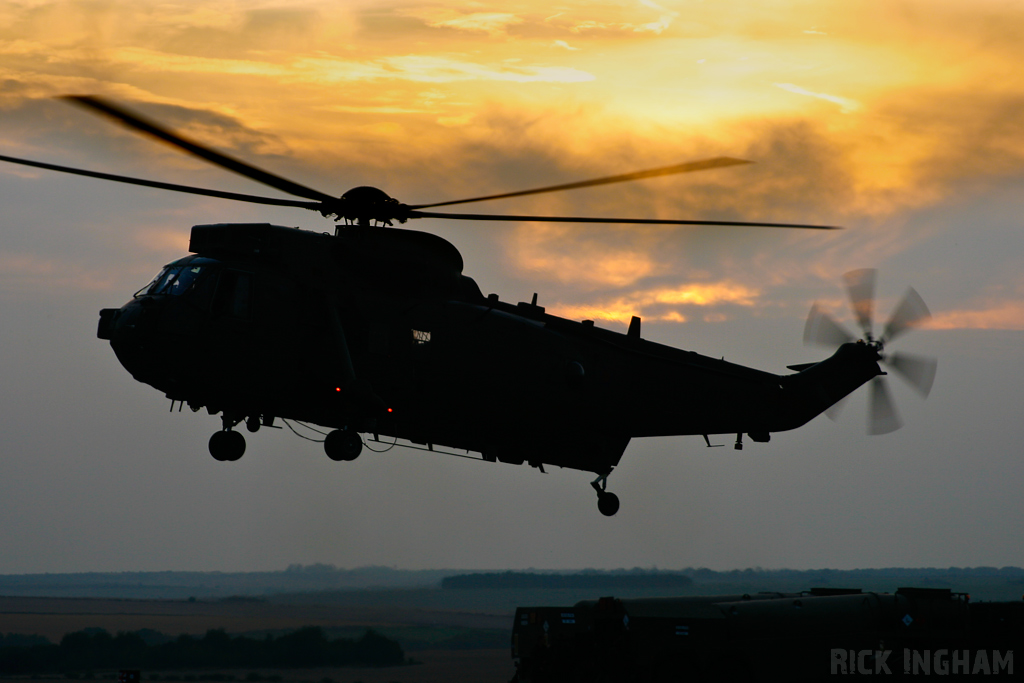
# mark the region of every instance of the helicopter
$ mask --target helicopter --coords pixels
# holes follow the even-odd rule
[[[930,317],[922,298],[910,289],[880,337],[872,334],[874,271],[856,271],[847,275],[847,288],[863,336],[854,337],[815,304],[806,323],[805,342],[839,347],[823,361],[788,367],[794,374],[777,375],[643,339],[637,315],[623,333],[549,314],[537,301],[511,303],[481,292],[454,245],[434,234],[397,227],[415,219],[733,226],[831,230],[832,226],[754,222],[436,212],[441,207],[575,189],[746,164],[745,160],[721,157],[583,181],[470,198],[408,205],[373,187],[356,187],[337,197],[312,189],[190,140],[117,104],[94,96],[64,96],[64,100],[216,165],[298,198],[273,198],[153,181],[4,156],[1,161],[128,184],[239,201],[312,210],[335,220],[334,234],[263,223],[195,225],[190,232],[189,254],[166,265],[122,307],[101,309],[97,337],[108,341],[120,363],[134,378],[162,392],[174,405],[220,417],[221,427],[209,438],[209,452],[217,461],[238,461],[247,447],[239,425],[252,432],[292,421],[321,433],[324,452],[332,461],[353,461],[369,442],[458,450],[488,462],[570,468],[594,473],[599,512],[614,516],[621,502],[606,484],[633,437],[700,435],[710,448],[710,435],[735,435],[734,447],[742,450],[744,435],[754,442],[768,442],[772,433],[795,429],[836,406],[860,386],[871,381],[870,431],[881,434],[901,426],[878,363],[886,362],[925,396],[935,377],[935,359],[885,353],[886,344]]]

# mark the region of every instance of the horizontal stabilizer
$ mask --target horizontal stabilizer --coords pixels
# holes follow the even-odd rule
[[[806,364],[789,365],[787,368],[796,372],[801,372],[812,367],[818,363],[804,363]]]

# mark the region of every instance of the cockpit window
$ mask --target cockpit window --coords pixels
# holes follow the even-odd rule
[[[177,269],[170,267],[165,267],[149,284],[136,292],[134,296],[137,297],[148,294],[153,294],[164,287],[169,279],[172,279]]]
[[[137,292],[135,296],[164,294],[177,296],[185,293],[202,274],[206,270],[205,266],[197,265],[173,266],[164,268],[150,284]]]
[[[167,287],[165,293],[172,295],[180,295],[187,291],[192,285],[202,274],[205,269],[203,266],[187,266],[181,269],[177,277]]]

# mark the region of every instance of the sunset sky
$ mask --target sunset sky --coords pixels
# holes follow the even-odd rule
[[[579,2],[62,2],[0,0],[0,154],[162,181],[274,196],[280,193],[200,162],[53,98],[65,94],[102,95],[247,162],[331,194],[370,184],[407,203],[427,203],[580,180],[719,156],[747,159],[753,164],[560,193],[466,205],[466,211],[790,222],[842,226],[835,232],[747,228],[684,228],[517,223],[413,222],[454,242],[481,289],[516,303],[537,294],[549,312],[619,330],[639,314],[646,338],[775,372],[829,353],[801,346],[804,318],[817,300],[853,329],[841,284],[844,271],[879,268],[879,327],[909,284],[919,291],[935,316],[927,328],[899,340],[899,349],[939,357],[936,387],[928,402],[892,381],[906,427],[886,437],[865,436],[863,389],[836,423],[824,419],[746,450],[706,449],[701,438],[645,439],[632,443],[608,486],[622,497],[622,511],[612,520],[599,516],[586,473],[470,463],[407,451],[332,464],[316,446],[277,432],[255,434],[241,463],[214,463],[205,441],[220,422],[203,414],[168,414],[166,399],[130,378],[94,331],[99,308],[120,306],[165,263],[186,253],[191,224],[258,221],[331,231],[319,214],[136,188],[4,164],[0,173],[0,518],[0,572],[171,569],[275,569],[296,562],[409,567],[832,567],[1024,565],[1023,451],[1017,431],[1024,388],[1024,4],[990,0]]]

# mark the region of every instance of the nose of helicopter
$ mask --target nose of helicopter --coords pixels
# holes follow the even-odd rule
[[[114,320],[121,309],[101,309],[97,332],[97,338],[109,341],[112,337],[112,331]]]
[[[143,298],[130,301],[119,309],[101,309],[97,332],[97,338],[115,342],[129,342],[140,341],[155,326],[158,303],[151,298]]]
[[[160,355],[151,353],[150,349],[159,336],[157,328],[164,303],[153,297],[142,297],[129,302],[119,309],[101,309],[96,337],[109,341],[120,363],[137,379],[152,384],[152,380],[159,375]]]

